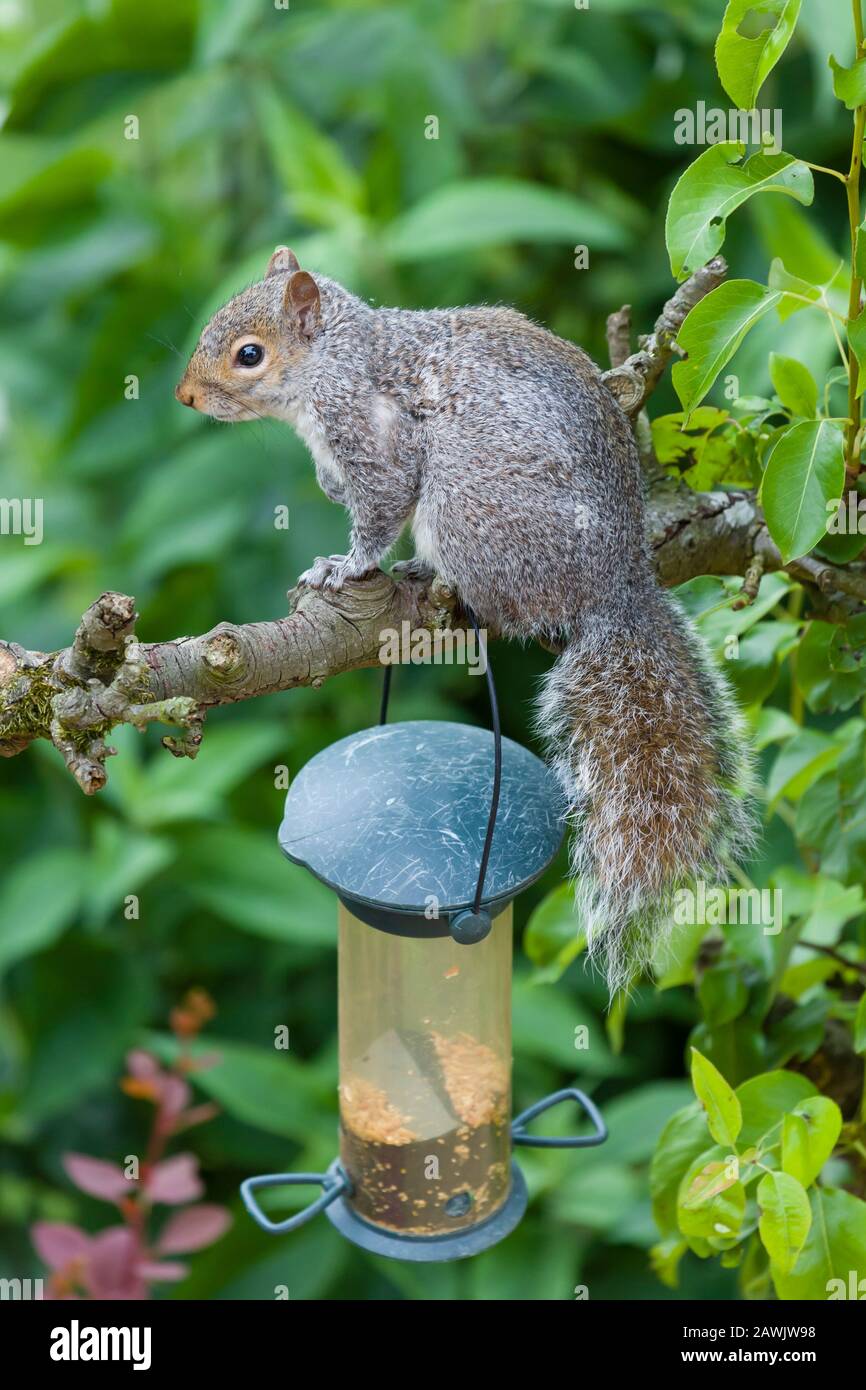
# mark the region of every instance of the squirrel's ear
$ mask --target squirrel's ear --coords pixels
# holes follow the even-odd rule
[[[299,270],[299,263],[293,251],[285,246],[277,246],[270,258],[265,275],[265,279],[279,272],[290,271],[294,272]]]
[[[290,276],[285,291],[284,301],[287,312],[296,318],[300,334],[311,339],[317,330],[320,317],[320,298],[318,288],[314,279],[308,272],[298,271]]]

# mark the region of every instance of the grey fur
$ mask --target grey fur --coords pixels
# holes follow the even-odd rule
[[[301,581],[333,589],[379,565],[405,525],[411,522],[417,554],[488,624],[511,636],[559,641],[566,649],[545,680],[537,719],[571,806],[577,901],[592,955],[602,960],[611,990],[628,986],[664,936],[674,889],[697,875],[725,877],[724,859],[740,855],[751,844],[750,767],[743,731],[721,674],[677,605],[657,587],[645,537],[641,473],[631,427],[587,355],[511,309],[482,307],[420,312],[372,308],[326,277],[311,279],[280,254],[264,279],[229,302],[207,325],[176,394],[186,403],[228,420],[273,415],[293,423],[312,451],[321,487],[352,514],[349,555],[318,558]],[[266,361],[252,373],[233,364],[230,349],[247,335],[266,346]]]

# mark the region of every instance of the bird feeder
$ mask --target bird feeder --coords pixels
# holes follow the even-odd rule
[[[240,1188],[246,1208],[264,1230],[276,1234],[292,1231],[322,1211],[345,1237],[368,1251],[410,1261],[443,1261],[473,1255],[512,1232],[527,1207],[526,1185],[511,1150],[522,1145],[577,1148],[604,1142],[607,1129],[591,1100],[576,1089],[555,1092],[511,1120],[511,1009],[512,899],[545,871],[561,845],[565,824],[561,794],[551,771],[530,751],[499,735],[494,686],[488,673],[494,716],[494,733],[460,724],[428,721],[381,724],[338,741],[313,758],[296,777],[288,794],[278,841],[285,855],[334,890],[339,902],[339,1155],[325,1173],[272,1174],[248,1178]],[[593,1123],[593,1133],[566,1138],[531,1135],[525,1127],[533,1117],[566,1100],[575,1100]],[[263,1213],[254,1195],[259,1188],[316,1184],[322,1191],[305,1209],[278,1223]]]

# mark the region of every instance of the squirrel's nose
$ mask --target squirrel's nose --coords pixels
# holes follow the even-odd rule
[[[175,388],[175,395],[177,400],[186,406],[191,407],[195,407],[195,395],[193,390],[182,382]]]

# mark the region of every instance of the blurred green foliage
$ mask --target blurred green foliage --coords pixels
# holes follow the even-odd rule
[[[285,10],[261,0],[37,0],[0,9],[0,76],[7,111],[0,141],[1,495],[44,498],[44,543],[0,536],[0,634],[34,649],[65,646],[83,609],[106,587],[136,595],[143,641],[284,613],[286,588],[315,555],[344,550],[345,517],[319,494],[306,453],[284,425],[219,426],[182,410],[172,398],[186,355],[213,306],[261,273],[276,242],[375,301],[418,307],[477,301],[509,301],[604,359],[604,316],[625,301],[644,330],[672,287],[663,229],[669,192],[693,153],[674,144],[673,112],[702,100],[728,106],[712,64],[719,0],[595,0],[582,12],[568,0],[295,1]],[[516,972],[513,1014],[516,1106],[577,1078],[605,1107],[610,1143],[582,1154],[530,1152],[523,1160],[534,1200],[524,1225],[502,1246],[466,1264],[418,1268],[363,1256],[320,1220],[285,1241],[269,1241],[241,1214],[236,1185],[251,1171],[323,1168],[335,1152],[336,1103],[334,902],[277,855],[275,765],[297,771],[317,749],[375,719],[378,682],[367,673],[216,713],[196,763],[168,759],[155,736],[121,730],[107,790],[88,803],[44,743],[5,765],[0,790],[0,1140],[0,1276],[38,1273],[26,1229],[36,1217],[100,1226],[105,1210],[72,1190],[59,1161],[68,1149],[116,1159],[141,1144],[146,1118],[118,1086],[124,1052],[136,1041],[165,1052],[167,1012],[190,985],[204,985],[220,1010],[207,1035],[223,1062],[200,1078],[223,1114],[191,1135],[212,1199],[230,1203],[239,1219],[170,1297],[269,1298],[284,1284],[293,1298],[570,1299],[580,1284],[595,1298],[677,1297],[653,1275],[649,1164],[664,1126],[692,1099],[684,1059],[688,1036],[732,1084],[817,1053],[827,1016],[847,1006],[821,991],[835,964],[780,938],[732,928],[722,949],[692,930],[683,960],[659,964],[660,989],[642,988],[606,1016],[604,990],[574,957],[568,895],[560,890],[534,916]],[[751,881],[786,885],[792,919],[818,944],[864,951],[863,719],[849,720],[865,694],[858,662],[827,664],[835,629],[816,621],[803,633],[801,595],[782,579],[766,583],[756,606],[732,616],[729,587],[707,578],[684,596],[718,651],[739,632],[740,660],[728,663],[742,701],[753,709],[775,808]],[[794,43],[761,98],[785,111],[785,145],[814,161],[847,167],[851,121],[834,100],[826,52],[850,53],[847,5],[806,5]],[[846,246],[832,190],[820,187],[808,221],[788,199],[756,199],[728,226],[725,253],[739,274],[764,280],[773,257],[809,281],[832,277]],[[736,358],[744,396],[772,396],[768,347],[805,363],[823,383],[835,352],[831,332],[809,312],[756,327]],[[398,671],[394,715],[487,720],[482,693],[457,670]],[[525,742],[542,652],[505,649],[495,659],[506,733]],[[737,1271],[687,1254],[680,1270],[680,1297],[737,1297]],[[563,860],[517,907],[519,928],[563,874]],[[675,446],[688,467],[712,467],[712,453]],[[770,1008],[784,978],[794,1017]],[[666,383],[653,406],[660,417],[677,405]],[[289,1056],[272,1048],[279,1025],[291,1030]],[[290,531],[274,530],[274,507],[290,506]],[[575,270],[574,247],[589,245],[590,269]],[[588,1027],[589,1048],[574,1051],[578,1027]]]

